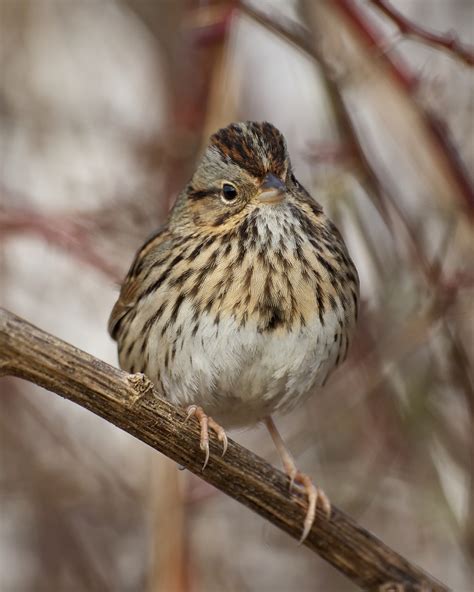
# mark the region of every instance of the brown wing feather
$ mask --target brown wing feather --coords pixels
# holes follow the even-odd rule
[[[169,236],[166,225],[151,235],[138,251],[135,256],[134,260],[121,287],[119,297],[114,306],[110,315],[108,323],[108,331],[112,338],[116,340],[121,322],[134,307],[136,303],[143,280],[141,272],[143,269],[143,262],[147,255],[153,250],[159,249],[160,245],[164,243]]]

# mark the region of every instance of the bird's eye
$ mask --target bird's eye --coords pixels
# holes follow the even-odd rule
[[[233,185],[229,183],[224,183],[222,186],[222,190],[221,194],[222,200],[226,203],[230,203],[236,199],[237,195],[237,190],[234,185]]]

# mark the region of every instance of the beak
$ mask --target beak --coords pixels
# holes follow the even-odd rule
[[[287,190],[286,186],[278,177],[271,173],[268,173],[264,179],[261,186],[261,190],[258,197],[261,202],[270,204],[273,203],[280,203],[284,199],[286,190]]]

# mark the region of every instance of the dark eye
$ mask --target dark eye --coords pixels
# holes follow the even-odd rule
[[[222,187],[222,191],[221,195],[224,202],[229,203],[235,200],[237,196],[237,189],[232,184],[228,183],[224,183]]]

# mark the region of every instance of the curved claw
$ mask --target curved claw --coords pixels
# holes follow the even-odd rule
[[[205,459],[201,470],[204,471],[208,463],[209,459],[210,451],[208,439],[204,441],[201,441],[200,447],[205,453]]]
[[[316,487],[311,483],[306,490],[307,495],[308,499],[308,507],[307,511],[303,525],[303,531],[299,541],[300,546],[307,537],[314,523],[316,513],[316,509],[318,498],[318,491]]]
[[[219,442],[220,440],[223,444],[223,448],[221,456],[223,457],[225,454],[227,450],[228,445],[228,441],[227,434],[224,432],[221,438],[221,435],[218,436]]]
[[[223,448],[221,456],[224,456],[227,450],[228,444],[228,439],[225,430],[210,417],[208,417],[208,422],[209,428],[211,428],[216,434],[219,442],[223,443]]]
[[[208,463],[210,454],[209,439],[209,429],[213,430],[216,434],[219,442],[223,444],[222,457],[226,453],[228,445],[228,439],[225,430],[216,422],[212,418],[207,416],[201,407],[194,405],[190,405],[187,409],[187,415],[185,419],[185,423],[190,417],[195,416],[199,422],[201,430],[200,445],[201,450],[205,452],[205,458],[202,470],[203,472]]]
[[[326,494],[322,490],[318,488],[318,493],[320,501],[321,504],[326,514],[326,517],[329,521],[331,518],[331,504],[329,499]]]
[[[184,421],[185,424],[191,417],[195,415],[198,408],[196,405],[191,405],[187,407],[186,412],[187,410],[187,415]]]
[[[331,513],[331,505],[329,500],[325,493],[314,485],[311,480],[306,474],[297,471],[291,478],[293,483],[299,484],[304,490],[308,499],[308,507],[304,521],[302,534],[299,540],[300,546],[308,536],[315,521],[317,504],[319,502],[325,512],[328,519],[330,519]]]
[[[296,466],[292,456],[286,447],[271,417],[270,416],[265,419],[266,426],[279,453],[283,463],[284,469],[290,480],[289,492],[293,491],[295,484],[299,484],[308,497],[308,507],[303,526],[303,531],[298,544],[302,544],[310,532],[315,520],[317,503],[319,500],[329,520],[331,513],[331,505],[327,497],[322,490],[314,486],[309,476],[299,471]]]

